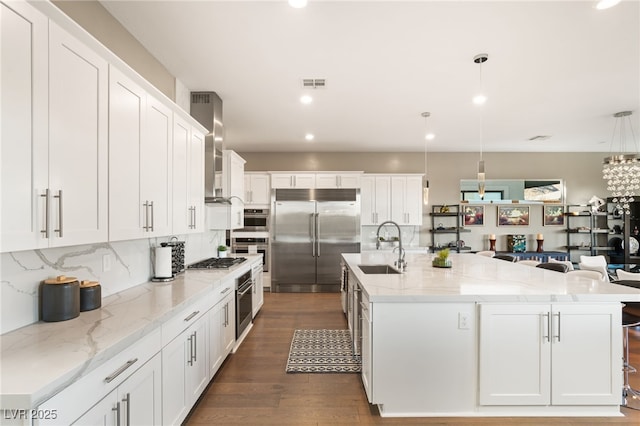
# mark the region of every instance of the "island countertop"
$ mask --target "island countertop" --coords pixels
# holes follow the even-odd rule
[[[449,254],[453,264],[452,268],[438,268],[431,265],[434,254],[406,254],[407,268],[403,274],[364,274],[358,266],[364,264],[392,264],[397,258],[397,253],[372,251],[342,255],[345,262],[367,294],[371,302],[536,302],[544,303],[553,302],[640,302],[640,289],[590,279],[486,257],[472,254]]]

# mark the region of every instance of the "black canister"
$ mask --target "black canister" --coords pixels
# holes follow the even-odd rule
[[[41,300],[41,320],[49,322],[54,322],[67,320],[79,316],[80,310],[80,285],[76,277],[59,276],[54,279],[45,280],[42,287]]]
[[[93,310],[101,307],[101,287],[99,283],[95,281],[83,281],[80,285],[80,311],[83,312]]]

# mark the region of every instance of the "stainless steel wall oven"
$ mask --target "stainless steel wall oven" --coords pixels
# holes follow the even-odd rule
[[[244,209],[244,226],[242,231],[257,232],[268,232],[269,228],[269,209]]]
[[[246,328],[248,327],[252,320],[252,298],[253,288],[252,271],[250,270],[245,273],[236,279],[236,338],[240,337]]]
[[[256,246],[256,251],[263,255],[263,271],[267,272],[269,269],[269,239],[267,236],[263,237],[243,237],[241,233],[234,233],[232,239],[232,251],[237,254],[250,254],[250,246]]]

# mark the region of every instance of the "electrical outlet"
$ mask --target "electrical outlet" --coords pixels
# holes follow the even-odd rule
[[[106,272],[110,270],[111,268],[111,255],[109,254],[104,254],[102,258],[102,266],[103,272]]]
[[[459,312],[458,317],[458,328],[461,329],[469,329],[469,314],[467,313]]]

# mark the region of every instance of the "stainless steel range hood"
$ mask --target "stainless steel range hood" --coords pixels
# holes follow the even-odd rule
[[[222,152],[224,148],[224,130],[222,114],[222,108],[223,104],[221,98],[214,92],[191,92],[191,97],[190,114],[210,132],[205,137],[205,203],[219,203],[230,204],[230,201],[222,196],[222,181],[223,165]]]

